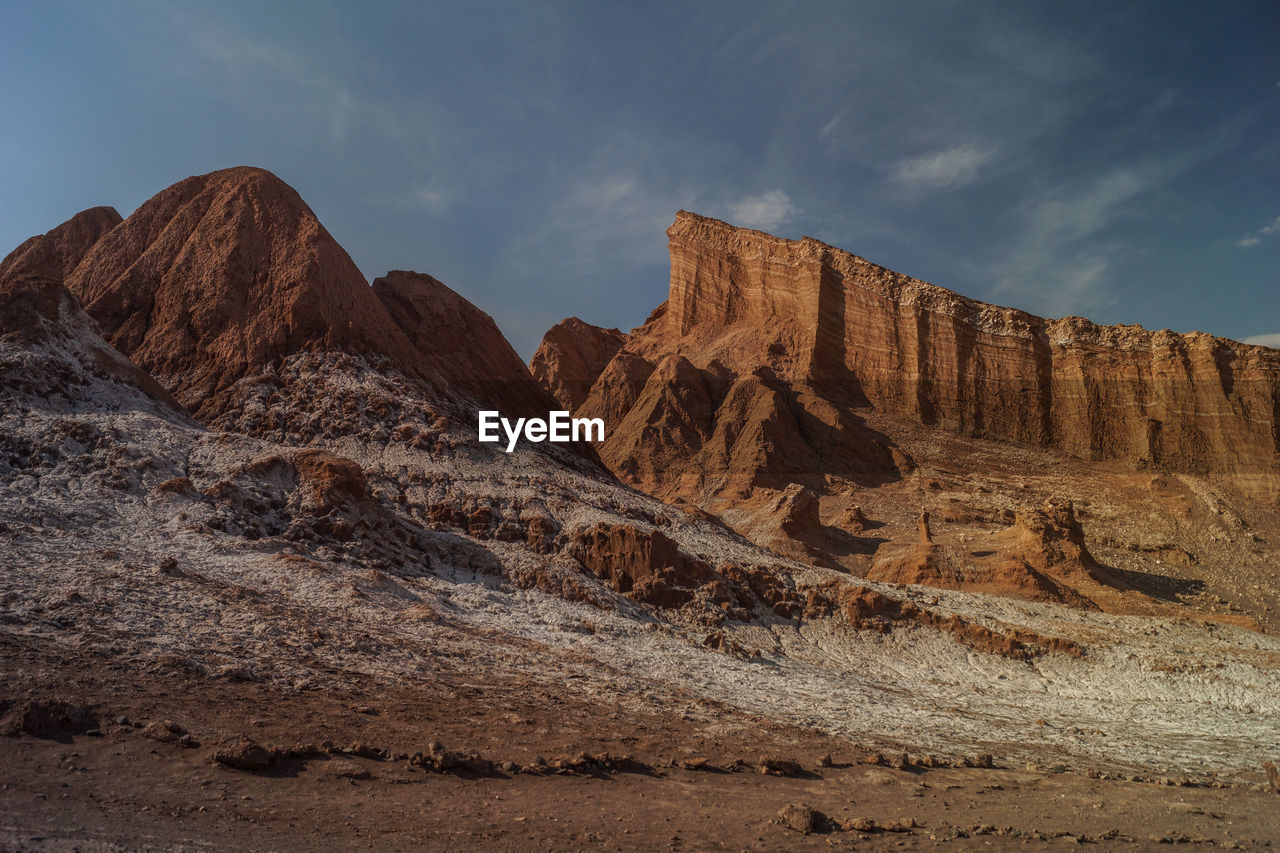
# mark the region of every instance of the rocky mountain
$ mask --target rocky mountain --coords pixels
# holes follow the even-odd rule
[[[1079,318],[1049,320],[979,302],[891,271],[810,238],[794,242],[681,211],[668,231],[671,260],[670,296],[594,376],[575,366],[575,382],[595,381],[576,411],[611,424],[600,458],[619,478],[665,500],[687,501],[723,517],[739,532],[776,551],[882,580],[991,592],[1131,611],[1149,609],[1153,587],[1131,529],[1099,534],[1099,554],[1118,544],[1101,564],[1085,549],[1077,515],[1102,515],[1101,527],[1128,516],[1144,498],[1128,494],[1099,514],[1088,508],[1100,498],[1096,486],[1069,492],[1057,471],[1069,463],[1085,482],[1128,471],[1139,496],[1152,473],[1209,476],[1269,519],[1280,494],[1279,444],[1280,352],[1202,335],[1097,326]],[[1228,573],[1231,563],[1263,564],[1254,542],[1221,549],[1222,541],[1177,533],[1153,551]],[[987,481],[1007,466],[976,463],[989,441],[1023,456],[1017,489]],[[913,521],[923,510],[944,523],[941,542],[917,540]],[[546,360],[538,377],[548,390],[559,386],[554,365]],[[543,342],[549,353],[563,348],[558,330]],[[1180,505],[1169,519],[1171,529],[1185,524]],[[946,433],[951,453],[943,457],[936,447]],[[946,467],[950,489],[935,473]],[[1044,516],[1044,502],[1061,507]]]
[[[318,362],[339,359],[343,369],[376,369],[410,382],[424,382],[444,399],[494,407],[499,400],[523,411],[546,410],[546,398],[488,316],[427,275],[395,270],[372,287],[294,190],[266,170],[242,167],[187,178],[151,198],[92,247],[66,276],[66,283],[99,325],[107,340],[163,383],[200,421],[248,430],[279,429],[281,415],[268,404],[272,394],[307,393],[299,375],[320,369]]]
[[[616,354],[626,340],[626,336],[617,329],[607,329],[589,324],[575,317],[569,317],[547,331],[528,368],[536,381],[553,395],[566,410],[573,411],[583,403],[596,379]]]
[[[1064,325],[976,304],[806,240],[796,244],[681,213],[672,229],[672,298],[629,336],[568,320],[547,337],[530,373],[486,314],[428,274],[394,271],[369,285],[294,190],[262,169],[231,169],[175,183],[123,220],[100,207],[24,244],[0,264],[0,654],[8,674],[0,704],[3,731],[63,737],[103,734],[102,760],[123,778],[120,762],[205,749],[198,766],[282,771],[270,780],[286,785],[343,756],[343,785],[388,771],[541,777],[689,769],[695,786],[709,768],[795,776],[796,761],[726,755],[727,744],[836,743],[860,767],[899,773],[1050,764],[1101,775],[1177,775],[1196,785],[1258,782],[1259,756],[1273,754],[1280,692],[1274,572],[1280,523],[1254,409],[1265,402],[1274,352],[1222,342],[1218,389],[1183,398],[1207,341],[1188,336],[1182,374],[1165,367],[1171,347],[1092,349],[1053,337]],[[1103,376],[1102,364],[1139,366],[1123,394],[1165,417],[1155,446],[1201,429],[1202,474],[1111,441],[1120,426],[1098,422],[1099,458],[1080,458],[1050,430],[1032,435],[1026,412],[975,413],[1017,399],[991,376],[1021,388],[1023,353],[1047,358],[1046,425],[1068,409],[1054,375]],[[475,407],[540,411],[577,401],[576,412],[607,419],[600,465],[564,448],[525,444],[510,454],[476,439]],[[454,732],[468,751],[409,747],[430,728]],[[909,339],[917,367],[892,374]],[[879,321],[856,320],[858,305],[881,307]],[[552,741],[578,757],[546,761]],[[1110,415],[1092,401],[1071,417]],[[1172,400],[1190,405],[1176,427]]]

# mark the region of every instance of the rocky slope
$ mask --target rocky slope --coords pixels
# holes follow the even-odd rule
[[[36,292],[2,282],[0,317],[36,293],[38,335],[13,328],[0,336],[0,649],[23,651],[4,709],[66,695],[73,685],[145,676],[197,705],[229,684],[254,684],[281,697],[383,693],[435,684],[442,670],[465,673],[466,684],[516,680],[557,720],[566,694],[630,714],[699,715],[711,704],[770,726],[797,726],[873,750],[926,752],[949,761],[987,751],[1004,764],[1057,763],[1083,770],[1257,781],[1259,759],[1275,752],[1280,642],[1238,624],[1267,606],[1250,598],[1215,622],[1194,620],[1133,561],[1175,560],[1174,544],[1202,553],[1175,580],[1236,554],[1233,578],[1255,578],[1247,531],[1272,531],[1275,519],[1215,481],[1106,473],[1037,449],[1021,449],[894,421],[787,375],[783,361],[741,373],[674,352],[661,359],[655,329],[634,334],[605,368],[586,402],[639,422],[637,474],[658,479],[675,470],[721,501],[722,517],[638,492],[570,452],[526,445],[512,455],[478,442],[468,412],[489,387],[469,380],[534,384],[485,316],[432,278],[395,272],[372,287],[354,279],[308,212],[264,172],[236,170],[175,185],[95,241],[68,278],[107,321],[102,330],[156,368],[197,419],[145,391],[150,378],[107,342],[73,296],[49,276]],[[1012,578],[1045,579],[1025,601],[973,591],[972,576],[1000,563]],[[425,700],[456,721],[474,718],[452,691]],[[630,736],[604,726],[581,737],[626,750]],[[1140,617],[1116,614],[1106,598],[1134,595]],[[254,731],[254,710],[218,708]],[[1222,539],[1204,550],[1185,532],[1194,528]],[[934,571],[944,589],[902,584]],[[240,225],[223,230],[211,210],[229,210]],[[369,330],[395,327],[401,337],[379,341]],[[1217,577],[1203,576],[1206,591],[1226,592]],[[144,247],[121,272],[126,247]],[[70,666],[102,668],[71,680]],[[490,729],[522,725],[486,716]],[[1045,504],[1048,488],[1072,502]],[[334,269],[308,266],[327,252]]]
[[[611,427],[600,458],[618,477],[664,499],[686,501],[723,516],[736,530],[779,552],[875,578],[1146,612],[1163,559],[1134,560],[1133,528],[1089,521],[1098,548],[1122,551],[1109,567],[1088,554],[1077,518],[1044,521],[1042,505],[1088,505],[1089,487],[1067,494],[1059,469],[1069,457],[1084,481],[1114,469],[1131,472],[1155,471],[1222,478],[1227,488],[1266,515],[1280,492],[1276,429],[1280,384],[1280,352],[1200,335],[1097,326],[1079,318],[1048,320],[974,301],[880,267],[809,238],[793,242],[681,211],[668,232],[671,256],[670,296],[599,371],[579,414],[603,417]],[[952,457],[937,454],[941,432],[1027,449],[1017,488],[1002,487],[996,512],[973,476],[986,472],[963,461],[981,445],[951,441]],[[1185,533],[1181,560],[1225,572],[1232,565],[1266,560],[1253,541],[1236,538],[1228,549]],[[914,520],[929,509],[943,525],[942,543],[918,541]],[[1102,513],[1120,520],[1136,511],[1128,496]],[[960,469],[949,490],[930,474],[940,466]]]
[[[607,329],[589,324],[575,317],[569,317],[548,330],[531,360],[529,368],[536,381],[546,390],[568,411],[574,411],[585,401],[594,382],[626,340],[626,336],[617,329]]]
[[[239,419],[256,385],[277,385],[291,374],[285,362],[308,355],[341,353],[368,366],[429,384],[442,397],[492,406],[510,399],[518,409],[546,411],[546,399],[489,318],[432,277],[397,270],[370,288],[358,269],[293,189],[265,170],[241,167],[188,178],[154,196],[93,246],[66,276],[66,284],[100,326],[107,340],[159,380],[201,421],[249,429]]]

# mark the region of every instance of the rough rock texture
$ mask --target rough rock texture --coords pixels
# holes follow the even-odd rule
[[[39,320],[57,321],[66,292],[63,286],[66,276],[103,235],[120,223],[121,217],[112,207],[95,207],[82,212],[47,233],[29,238],[0,262],[0,293],[5,309],[0,315],[0,333],[18,332],[32,335],[40,325]]]
[[[155,377],[201,420],[215,416],[228,403],[231,386],[283,356],[309,349],[340,350],[388,358],[404,369],[414,371],[419,360],[408,340],[376,298],[358,269],[293,189],[266,170],[239,167],[185,179],[154,196],[95,245],[67,279],[67,285],[101,327],[107,340]]]
[[[394,270],[370,288],[357,267],[293,189],[266,170],[239,167],[185,179],[154,196],[98,243],[67,277],[67,285],[99,323],[107,340],[151,373],[203,422],[250,430],[240,417],[253,393],[252,383],[287,381],[287,358],[301,354],[344,354],[363,359],[369,367],[427,383],[435,393],[452,401],[526,414],[548,411],[550,402],[488,316],[429,275]]]
[[[84,210],[45,234],[31,237],[12,252],[0,264],[0,278],[5,278],[20,268],[25,272],[63,281],[99,239],[122,221],[120,214],[112,207],[100,206]]]
[[[766,362],[787,382],[836,385],[881,410],[907,414],[924,423],[971,435],[1053,448],[1088,459],[1112,459],[1188,472],[1267,473],[1276,470],[1280,432],[1280,352],[1195,333],[1151,332],[1136,326],[1098,326],[1076,316],[1053,321],[979,302],[891,271],[810,238],[792,242],[681,211],[669,231],[672,282],[662,335],[736,366]]]
[[[532,374],[537,382],[552,395],[566,410],[574,411],[586,400],[593,384],[627,339],[619,329],[608,329],[587,323],[574,316],[560,322],[545,334],[529,365]]]
[[[552,398],[535,383],[529,371],[489,316],[430,275],[404,271],[392,271],[373,283],[373,292],[421,355],[420,372],[441,377],[451,393],[467,397],[506,416],[545,416],[556,406]]]
[[[60,342],[70,342],[79,347],[97,372],[140,389],[153,399],[178,412],[182,407],[148,374],[105,342],[96,326],[64,284],[64,278],[103,237],[121,221],[118,213],[111,207],[95,207],[80,213],[45,234],[30,238],[0,262],[0,334],[27,345],[56,345]],[[15,378],[21,383],[38,385],[48,395],[60,388],[65,377],[45,377],[20,369],[0,379]]]

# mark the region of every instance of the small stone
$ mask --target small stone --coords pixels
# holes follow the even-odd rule
[[[778,812],[778,820],[781,825],[806,835],[819,831],[827,822],[826,816],[807,805],[798,803],[791,803]]]
[[[245,736],[239,735],[222,740],[214,751],[211,757],[218,762],[236,769],[254,771],[266,769],[272,762],[272,755],[268,750]]]
[[[326,762],[325,770],[331,775],[343,778],[357,780],[370,779],[372,775],[370,771],[357,763],[348,759],[334,758]]]

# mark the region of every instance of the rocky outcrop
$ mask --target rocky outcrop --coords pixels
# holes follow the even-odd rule
[[[1075,456],[1204,473],[1274,472],[1280,443],[1280,352],[1195,333],[1151,332],[1136,326],[1099,326],[1077,317],[1047,320],[1016,310],[985,304],[891,271],[813,239],[785,240],[681,211],[669,231],[672,284],[660,336],[668,345],[719,359],[738,371],[766,363],[784,380],[863,398],[876,408],[964,434],[1057,449]]]
[[[438,377],[452,394],[466,397],[488,408],[498,409],[505,415],[546,417],[549,411],[558,408],[551,396],[540,388],[490,316],[430,275],[405,271],[392,271],[372,284],[374,294],[420,355],[419,372]]]
[[[1129,588],[1094,560],[1085,542],[1083,532],[1071,502],[1049,501],[1039,508],[1023,508],[1016,513],[1013,526],[989,534],[963,549],[935,543],[927,512],[919,520],[920,542],[912,547],[887,547],[865,575],[868,579],[888,583],[913,584],[988,593],[1061,603],[1084,609],[1098,609],[1097,598],[1109,599]]]
[[[47,233],[29,238],[0,262],[0,280],[18,271],[63,281],[104,234],[111,230],[123,220],[115,208],[100,206],[82,211]]]
[[[306,350],[338,350],[383,357],[410,371],[418,360],[402,330],[393,322],[352,261],[293,189],[266,170],[240,167],[188,178],[155,195],[98,242],[69,276],[66,283],[101,327],[108,341],[147,370],[202,420],[214,417],[229,403],[229,388],[285,355]]]
[[[531,373],[537,382],[557,400],[565,410],[574,411],[586,400],[593,384],[627,339],[619,329],[608,329],[592,325],[573,316],[560,322],[545,334],[529,365]]]
[[[67,295],[63,285],[66,276],[101,238],[121,221],[120,215],[111,207],[95,207],[80,213],[47,233],[29,238],[0,262],[0,296],[5,310],[0,313],[0,333],[22,332],[29,338],[37,333],[41,319],[55,322],[59,320],[60,307]]]
[[[96,244],[121,221],[119,214],[111,207],[95,207],[80,213],[45,234],[30,238],[0,262],[0,334],[28,347],[60,341],[72,343],[97,372],[134,387],[176,412],[182,408],[152,377],[105,342],[96,326],[64,284],[66,274],[77,266]],[[0,386],[51,396],[64,386],[65,377],[42,375],[28,364],[13,370],[0,365]]]
[[[545,413],[552,405],[489,317],[431,276],[395,270],[370,287],[355,264],[293,189],[266,170],[238,167],[185,179],[156,195],[97,242],[68,275],[66,284],[100,325],[107,340],[156,377],[203,422],[254,431],[240,416],[254,392],[243,380],[278,385],[292,370],[280,368],[284,359],[300,354],[338,354],[364,358],[373,368],[426,383],[435,394],[517,414]],[[254,424],[281,420],[251,414]]]

